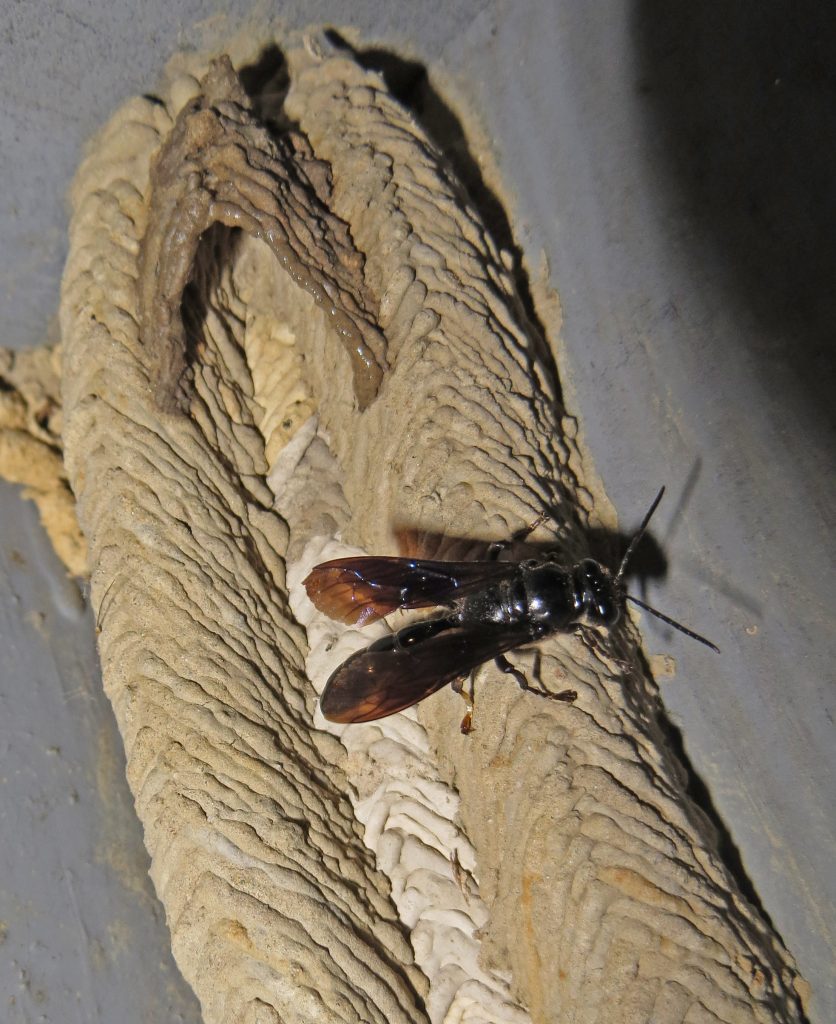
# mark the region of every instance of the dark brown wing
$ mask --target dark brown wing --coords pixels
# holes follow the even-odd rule
[[[459,676],[465,675],[489,659],[527,642],[530,638],[528,629],[518,626],[514,628],[478,625],[464,627],[449,624],[449,620],[434,620],[439,626],[434,632],[429,622],[428,637],[405,648],[398,647],[394,636],[388,636],[350,657],[331,675],[320,698],[320,707],[326,719],[341,723],[369,722],[388,716],[416,704]]]
[[[317,608],[335,620],[362,626],[377,620],[399,608],[407,609],[424,608],[447,604],[458,598],[474,592],[495,581],[510,577],[516,570],[516,563],[485,561],[451,562],[392,557],[361,556],[333,560],[314,567],[304,582],[309,597]]]

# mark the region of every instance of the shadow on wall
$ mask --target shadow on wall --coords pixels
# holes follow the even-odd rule
[[[790,5],[772,0],[744,0],[731,4],[655,3],[650,0],[636,0],[632,29],[641,72],[637,87],[646,100],[651,126],[649,158],[671,169],[672,224],[682,224],[703,254],[712,277],[719,273],[750,313],[757,329],[737,338],[748,346],[770,392],[786,388],[800,411],[807,410],[818,429],[829,434],[836,426],[832,399],[834,379],[833,340],[836,335],[836,289],[833,276],[836,265],[836,19],[831,5],[809,0]]]

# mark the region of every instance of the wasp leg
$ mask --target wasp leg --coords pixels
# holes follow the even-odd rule
[[[504,655],[500,654],[494,660],[496,665],[503,673],[512,675],[523,690],[529,690],[530,687],[526,678],[522,672],[512,665]]]
[[[540,513],[536,519],[528,525],[514,532],[508,540],[492,542],[489,546],[487,554],[488,560],[496,560],[501,552],[505,550],[514,543],[523,541],[543,523],[550,518],[550,514],[545,511]]]
[[[463,735],[468,735],[472,730],[472,725],[475,697],[475,672],[471,671],[468,677],[459,677],[453,680],[451,684],[453,690],[462,696],[466,703],[467,710],[462,720],[460,728]],[[465,682],[465,678],[467,678],[469,684],[467,693],[464,689]]]
[[[512,675],[523,690],[551,699],[569,703],[574,702],[578,697],[577,691],[568,689],[555,693],[551,693],[547,690],[531,686],[522,672],[511,664],[504,655],[498,655],[494,660],[496,665],[503,673]]]

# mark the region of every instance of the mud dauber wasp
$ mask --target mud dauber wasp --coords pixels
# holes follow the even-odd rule
[[[504,658],[505,652],[557,633],[567,633],[585,625],[611,629],[622,616],[627,600],[718,653],[716,645],[625,591],[623,581],[626,567],[665,491],[662,487],[631,540],[615,574],[590,557],[570,566],[559,564],[554,556],[520,561],[498,561],[498,554],[512,542],[492,543],[486,560],[465,562],[365,556],[338,559],[315,566],[303,583],[314,606],[335,620],[363,627],[396,610],[445,606],[445,614],[410,624],[352,655],[332,673],[320,698],[321,713],[329,720],[340,723],[370,722],[404,710],[451,683],[461,693],[461,679],[491,658],[526,689],[525,677]],[[546,512],[512,539],[522,541],[548,517]],[[574,700],[574,691],[564,691],[557,699]],[[461,727],[469,732],[470,710]]]

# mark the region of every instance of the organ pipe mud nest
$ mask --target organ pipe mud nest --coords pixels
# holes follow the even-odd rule
[[[380,78],[320,35],[286,47],[289,87],[280,109],[286,131],[257,117],[230,59],[184,59],[160,96],[126,103],[94,142],[76,178],[61,310],[63,465],[86,543],[105,687],[125,743],[128,774],[179,966],[198,994],[206,1021],[655,1021],[800,1021],[803,984],[779,939],[741,895],[718,855],[712,827],[686,796],[684,774],[665,743],[656,691],[645,673],[629,628],[599,648],[565,637],[544,644],[538,676],[557,691],[569,680],[579,699],[565,706],[498,684],[479,706],[478,728],[466,740],[457,732],[462,702],[445,692],[408,714],[347,730],[323,723],[314,692],[362,636],[333,625],[307,603],[301,582],[313,563],[348,552],[396,553],[393,527],[405,527],[425,554],[453,554],[451,536],[501,540],[547,507],[567,526],[555,543],[576,556],[592,506],[573,421],[561,406],[556,377],[517,291],[514,275],[440,152]],[[27,429],[19,402],[15,429]]]

